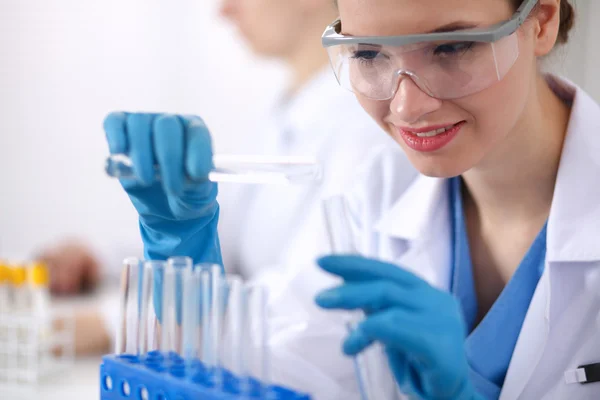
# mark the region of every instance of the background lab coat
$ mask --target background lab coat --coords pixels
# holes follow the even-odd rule
[[[310,186],[268,186],[220,184],[221,217],[219,225],[225,265],[228,270],[238,271],[246,277],[255,277],[258,272],[270,268],[284,269],[290,271],[313,263],[315,256],[328,250],[321,210],[321,199],[348,189],[355,178],[357,168],[370,154],[381,146],[398,146],[376,124],[359,105],[353,94],[341,88],[331,74],[330,68],[326,68],[291,99],[282,98],[270,119],[266,120],[264,124],[244,134],[255,136],[254,148],[244,150],[244,153],[257,154],[295,155],[316,157],[324,169],[324,178],[320,185]],[[406,173],[414,174],[412,167]]]

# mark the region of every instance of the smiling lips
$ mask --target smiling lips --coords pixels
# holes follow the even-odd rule
[[[395,129],[409,147],[414,150],[421,152],[432,152],[441,149],[453,140],[457,135],[464,124],[464,120],[456,124],[439,126],[432,126],[421,129],[414,129],[395,127]]]

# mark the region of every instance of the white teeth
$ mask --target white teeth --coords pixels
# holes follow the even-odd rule
[[[414,133],[416,136],[421,137],[432,137],[440,134],[445,132],[450,129],[454,127],[452,125],[451,127],[443,128],[426,132],[420,133]]]

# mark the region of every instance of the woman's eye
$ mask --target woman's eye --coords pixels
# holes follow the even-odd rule
[[[362,60],[373,60],[380,54],[379,51],[373,50],[357,50],[359,51],[355,51],[352,57],[352,58]]]
[[[434,50],[434,55],[439,56],[445,56],[461,54],[469,50],[474,46],[474,42],[459,42],[457,43],[449,43],[437,46]]]

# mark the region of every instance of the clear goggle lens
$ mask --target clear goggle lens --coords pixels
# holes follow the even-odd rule
[[[515,63],[519,55],[518,36],[516,32],[493,43],[479,42],[426,42],[402,46],[387,46],[350,43],[328,47],[328,51],[335,74],[341,86],[360,95],[376,100],[388,100],[394,96],[401,80],[406,78],[410,79],[423,91],[433,97],[440,99],[454,99],[477,93],[502,80]]]

